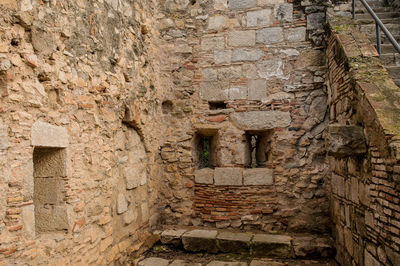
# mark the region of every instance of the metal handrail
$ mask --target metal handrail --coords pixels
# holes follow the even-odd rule
[[[397,51],[399,54],[400,52],[400,46],[394,38],[393,36],[388,30],[369,5],[365,0],[360,0],[374,20],[375,20],[376,29],[377,45],[377,49],[380,56],[381,52],[381,40],[380,29],[383,29],[382,30],[390,41],[391,43]],[[352,0],[352,15],[353,19],[355,19],[356,5],[356,0]]]

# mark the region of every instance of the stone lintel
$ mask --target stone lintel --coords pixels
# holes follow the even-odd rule
[[[68,133],[66,128],[59,126],[55,126],[48,123],[38,121],[33,124],[31,131],[31,145],[37,147],[48,147],[61,148],[65,148],[69,145],[68,137]]]

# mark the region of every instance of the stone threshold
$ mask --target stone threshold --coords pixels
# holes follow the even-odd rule
[[[236,232],[229,230],[212,229],[172,228],[160,232],[160,239],[162,244],[178,247],[182,247],[185,251],[190,252],[226,253],[243,254],[248,254],[253,256],[283,259],[290,259],[331,258],[335,255],[335,250],[333,246],[333,241],[329,236],[323,235],[304,235],[270,234],[250,232]]]

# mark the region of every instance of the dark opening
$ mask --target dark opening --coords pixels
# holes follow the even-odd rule
[[[209,106],[211,110],[223,109],[227,109],[227,104],[223,102],[209,102]]]
[[[214,168],[216,165],[216,154],[215,156],[216,150],[215,151],[216,141],[216,136],[214,135],[203,135],[198,133],[195,140],[197,157],[197,167],[198,169],[205,168]]]
[[[163,114],[167,114],[171,113],[173,109],[173,105],[171,101],[167,100],[168,101],[164,101],[162,104],[162,110]]]
[[[254,131],[246,132],[246,138],[248,150],[247,167],[250,168],[255,168],[266,167],[267,163],[271,161],[271,132],[267,131],[260,131],[262,132]]]

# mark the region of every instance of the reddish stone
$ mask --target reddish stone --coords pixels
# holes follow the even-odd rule
[[[20,230],[23,228],[23,225],[16,225],[18,226],[13,226],[9,228],[8,227],[8,231],[12,232]]]
[[[215,122],[219,123],[225,120],[228,117],[225,115],[220,115],[216,116],[206,117],[206,120],[211,122]]]

